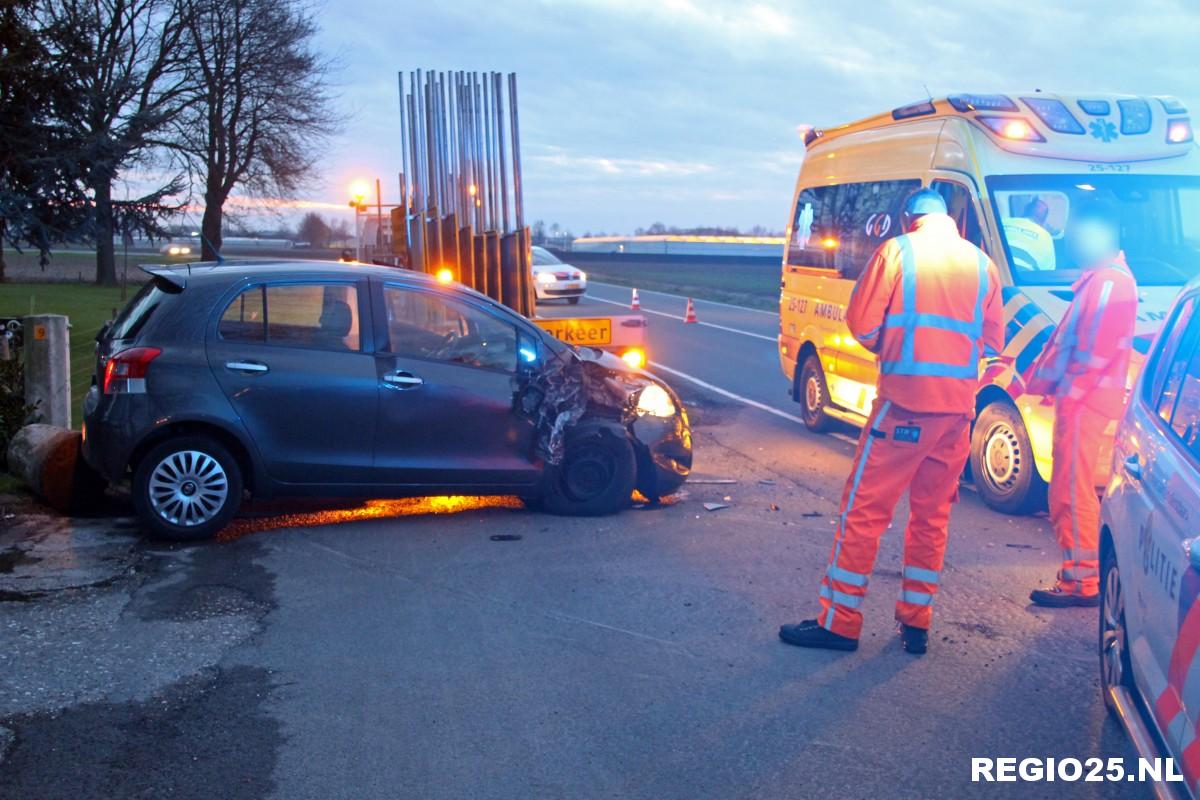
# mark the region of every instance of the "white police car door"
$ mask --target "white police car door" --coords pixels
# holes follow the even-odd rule
[[[1126,527],[1117,535],[1132,538],[1137,550],[1121,563],[1134,671],[1162,729],[1178,755],[1195,739],[1195,721],[1200,710],[1200,661],[1192,668],[1200,638],[1200,614],[1192,614],[1200,588],[1200,572],[1190,566],[1189,549],[1200,518],[1200,317],[1194,313],[1195,299],[1181,304],[1152,364],[1140,396],[1134,398],[1121,441],[1117,445],[1117,468],[1122,470],[1131,490],[1120,493],[1121,514],[1114,515],[1114,523]]]

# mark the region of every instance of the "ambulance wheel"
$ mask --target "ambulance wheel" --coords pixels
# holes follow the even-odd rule
[[[829,392],[819,357],[814,353],[810,353],[804,360],[795,382],[794,391],[794,398],[801,404],[803,421],[808,429],[815,432],[827,432],[832,428],[833,420],[825,413],[829,403]]]
[[[1038,473],[1029,436],[1018,410],[1008,403],[998,401],[987,405],[979,415],[973,429],[970,453],[970,464],[973,481],[984,502],[993,509],[1007,514],[1022,515],[1032,514],[1045,507],[1047,486]]]
[[[1099,652],[1102,695],[1106,706],[1114,716],[1118,713],[1113,697],[1114,690],[1124,689],[1132,691],[1134,689],[1124,606],[1124,593],[1114,547],[1106,541],[1103,551],[1100,578]]]

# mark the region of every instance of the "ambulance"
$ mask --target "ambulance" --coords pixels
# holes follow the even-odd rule
[[[1200,273],[1200,159],[1187,108],[1174,97],[1092,94],[1068,95],[1035,92],[1007,94],[959,94],[915,103],[830,130],[810,130],[789,216],[781,279],[779,357],[793,397],[808,428],[824,431],[836,420],[863,425],[875,398],[877,359],[852,338],[843,318],[856,279],[879,244],[901,233],[902,201],[918,187],[931,187],[942,195],[963,236],[983,248],[1002,274],[1007,356],[1015,359],[1015,373],[1022,373],[1039,355],[1072,299],[1071,286],[1081,273],[1063,242],[1075,206],[1096,196],[1118,205],[1122,219],[1122,246],[1140,288],[1132,381],[1144,362],[1149,343],[1185,282]],[[982,367],[988,379],[978,395],[969,469],[979,493],[990,507],[1008,513],[1030,513],[1043,505],[1051,467],[1053,405],[1014,390],[1014,368]],[[1107,484],[1111,460],[1106,453],[1096,486]]]

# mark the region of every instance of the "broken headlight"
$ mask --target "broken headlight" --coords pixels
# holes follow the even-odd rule
[[[668,392],[659,385],[651,383],[640,390],[636,397],[636,409],[638,414],[666,418],[675,415],[676,408]]]

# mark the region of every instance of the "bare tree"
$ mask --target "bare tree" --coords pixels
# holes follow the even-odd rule
[[[187,187],[180,176],[156,174],[154,169],[144,170],[138,182],[155,188],[114,208],[113,183],[133,166],[158,167],[152,160],[161,142],[159,136],[182,109],[188,87],[181,46],[185,30],[180,0],[39,0],[37,14],[47,49],[64,66],[60,78],[69,85],[74,103],[61,103],[54,113],[60,123],[77,132],[83,144],[79,157],[85,167],[83,179],[92,196],[97,253],[96,283],[115,284],[116,278],[113,237],[119,217],[122,227],[157,232],[159,219],[172,210],[167,201]]]
[[[222,242],[223,205],[237,186],[252,195],[287,197],[311,180],[318,155],[340,120],[335,116],[326,83],[329,63],[313,53],[313,40],[318,28],[308,7],[296,0],[177,0],[185,6],[189,56],[197,93],[187,112],[177,120],[174,140],[202,188],[205,208],[201,226],[203,259],[217,258]]]
[[[303,216],[296,230],[296,235],[299,240],[307,242],[312,248],[323,249],[329,246],[331,231],[329,224],[318,214],[314,212],[308,212]]]

